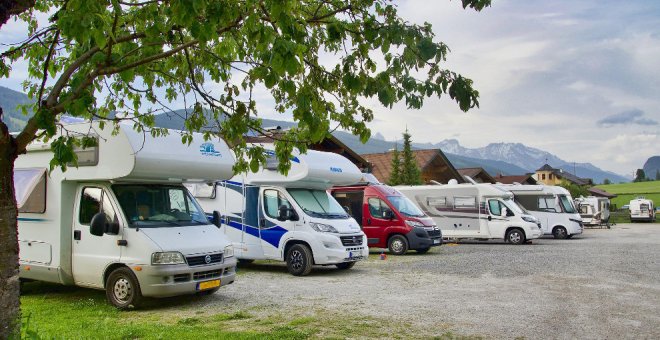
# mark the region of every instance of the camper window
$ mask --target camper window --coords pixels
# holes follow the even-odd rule
[[[554,197],[550,196],[540,196],[542,197],[538,197],[538,205],[539,211],[557,212],[557,209],[556,209]]]
[[[14,176],[15,196],[19,213],[44,213],[46,208],[46,170],[42,168],[40,169],[15,169]]]
[[[275,219],[279,218],[279,207],[283,205],[290,209],[293,208],[289,202],[283,194],[276,190],[268,189],[264,191],[263,199],[264,210],[265,214],[269,217]]]
[[[104,212],[108,223],[112,222],[116,220],[115,212],[108,198],[107,194],[105,194],[101,188],[93,187],[85,187],[83,190],[79,209],[79,222],[84,225],[89,225],[94,215],[100,212]]]
[[[438,208],[436,207],[447,207],[447,202],[446,197],[427,197],[427,205]]]
[[[495,199],[491,199],[487,201],[489,202],[488,203],[490,214],[494,216],[501,216],[501,205],[499,201]]]
[[[114,192],[130,226],[143,228],[148,227],[175,227],[196,224],[208,224],[208,220],[202,210],[196,203],[185,188],[181,186],[163,185],[156,184],[150,185],[141,185],[123,184],[111,186]]]
[[[563,195],[559,195],[559,201],[564,212],[572,214],[572,213],[576,213],[576,211],[571,201],[567,196]]]
[[[386,219],[387,214],[388,216],[391,212],[391,210],[387,204],[383,201],[381,199],[372,197],[368,199],[369,211],[373,218]],[[390,213],[386,213],[389,211]]]
[[[334,218],[343,219],[348,218],[349,216],[342,206],[328,193],[324,190],[307,189],[298,188],[294,189],[288,189],[288,191],[305,213],[311,216],[316,217]]]
[[[454,197],[454,208],[457,209],[465,209],[476,208],[476,197],[472,196],[466,197],[460,197],[456,196],[458,197]]]

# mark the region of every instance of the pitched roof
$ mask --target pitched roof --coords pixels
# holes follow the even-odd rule
[[[535,171],[550,171],[560,178],[566,179],[568,181],[578,185],[587,185],[592,183],[592,180],[588,178],[581,178],[563,170],[554,168],[547,164],[542,165],[544,166]]]
[[[606,191],[595,187],[592,187],[587,189],[587,191],[591,193],[593,196],[604,197],[611,199],[612,198],[617,197],[617,195],[615,194],[610,193]]]
[[[512,184],[516,183],[525,184],[537,184],[537,182],[532,176],[528,174],[524,175],[515,175],[507,176],[500,174],[498,174],[498,175],[494,177],[495,181],[504,184]]]
[[[483,168],[479,167],[474,167],[472,168],[462,168],[456,170],[463,176],[468,176],[478,182],[480,181],[483,183],[495,183],[495,179],[486,172]]]
[[[548,164],[544,164],[542,167],[535,171],[553,171],[558,170],[552,167]]]
[[[463,183],[464,179],[451,163],[440,149],[426,149],[422,150],[411,150],[417,164],[420,169],[424,181],[435,180],[445,183],[450,179],[456,179],[459,183]],[[392,169],[391,163],[392,157],[392,151],[382,153],[364,154],[360,155],[372,165],[372,174],[380,181],[385,183],[389,180]]]

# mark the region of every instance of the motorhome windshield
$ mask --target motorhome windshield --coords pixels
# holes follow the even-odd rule
[[[414,203],[404,196],[388,196],[388,199],[392,204],[399,212],[405,216],[410,217],[424,217],[425,215]]]
[[[127,219],[130,227],[148,228],[163,227],[174,227],[205,224],[209,223],[203,211],[184,187],[163,185],[142,185],[123,184],[111,186]]]
[[[518,204],[513,200],[509,198],[504,198],[503,201],[507,207],[508,208],[512,211],[517,214],[523,214],[523,213],[527,214],[526,210],[524,210],[524,208]]]
[[[559,200],[562,207],[565,213],[576,213],[576,211],[571,201],[567,196],[563,195],[559,195]]]
[[[350,218],[346,212],[332,196],[324,190],[306,189],[288,189],[288,191],[304,212],[310,216],[315,217],[342,219]]]

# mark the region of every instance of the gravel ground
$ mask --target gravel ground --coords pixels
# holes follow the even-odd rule
[[[390,334],[394,337],[429,337],[450,331],[456,334],[482,336],[488,338],[575,338],[608,339],[631,338],[660,338],[660,224],[620,224],[608,229],[587,229],[582,235],[566,240],[543,238],[521,247],[492,241],[446,244],[424,255],[411,252],[405,256],[388,256],[387,260],[379,260],[378,251],[374,250],[369,260],[358,263],[352,270],[340,271],[330,267],[317,267],[307,278],[288,275],[283,264],[258,263],[241,268],[236,283],[222,289],[212,296],[192,302],[193,307],[227,312],[250,309],[264,312],[314,315],[320,311],[356,318],[367,317],[381,321],[378,334]]]

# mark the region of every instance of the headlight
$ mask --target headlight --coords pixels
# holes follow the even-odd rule
[[[157,252],[152,254],[152,265],[160,265],[181,264],[185,264],[185,260],[183,255],[179,252]]]
[[[224,253],[224,258],[234,257],[234,249],[232,245],[229,245],[225,247],[224,250],[223,255]]]
[[[423,224],[417,221],[409,220],[405,220],[406,225],[410,226],[411,227],[426,227]]]
[[[325,224],[310,222],[310,226],[315,230],[319,232],[337,233],[337,230],[332,226]]]
[[[535,218],[531,216],[522,216],[522,219],[527,222],[535,223],[535,224],[537,223],[536,218]]]

